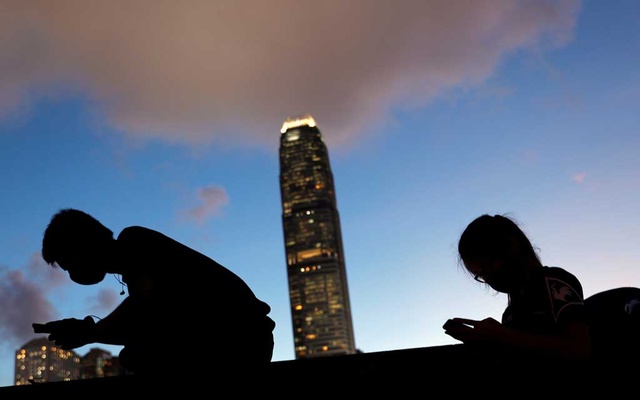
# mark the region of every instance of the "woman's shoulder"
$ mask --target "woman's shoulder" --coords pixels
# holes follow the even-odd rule
[[[576,292],[582,297],[583,292],[581,282],[574,274],[563,268],[555,266],[542,266],[542,272],[548,286],[553,287],[564,286],[571,290]]]
[[[542,272],[544,276],[549,277],[564,278],[579,281],[575,275],[569,271],[561,267],[555,266],[542,266]]]

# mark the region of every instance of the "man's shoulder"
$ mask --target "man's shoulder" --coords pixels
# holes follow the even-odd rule
[[[152,229],[140,226],[130,226],[123,229],[119,234],[117,238],[118,241],[134,239],[154,237],[162,234]]]

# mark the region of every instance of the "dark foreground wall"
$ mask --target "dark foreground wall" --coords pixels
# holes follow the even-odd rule
[[[279,399],[343,398],[347,395],[384,397],[396,399],[423,398],[447,398],[449,393],[456,398],[465,395],[499,398],[517,398],[541,395],[556,399],[561,394],[608,398],[620,397],[637,398],[640,387],[640,360],[612,361],[601,363],[569,364],[552,359],[524,360],[503,360],[473,351],[462,345],[442,346],[298,360],[272,362],[264,377],[240,376],[235,379],[216,380],[216,374],[187,382],[177,382],[166,379],[142,381],[130,376],[38,384],[23,386],[0,387],[0,400],[41,399],[66,399],[110,398],[132,400],[153,397],[186,399],[245,398],[247,394]]]

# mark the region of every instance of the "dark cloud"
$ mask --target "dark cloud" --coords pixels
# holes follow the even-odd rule
[[[20,270],[10,270],[0,266],[0,302],[2,309],[0,316],[0,335],[3,339],[3,345],[16,347],[22,345],[34,337],[32,326],[33,322],[41,321],[45,322],[54,319],[55,312],[52,305],[46,298],[41,286],[26,278]]]
[[[126,1],[4,0],[0,9],[0,117],[23,113],[36,95],[80,94],[91,99],[108,124],[132,138],[197,143],[214,141],[274,146],[273,137],[286,117],[309,112],[316,118],[328,141],[347,145],[375,125],[386,122],[392,108],[422,106],[451,88],[478,85],[489,77],[507,55],[523,48],[548,50],[570,41],[580,6],[579,0],[468,0],[328,1],[302,0],[192,0],[169,2]]]
[[[34,338],[32,323],[37,322],[45,322],[61,318],[56,309],[48,299],[55,289],[72,284],[66,273],[57,267],[53,267],[45,263],[41,256],[40,252],[35,252],[29,259],[26,265],[19,270],[11,269],[5,266],[0,266],[0,300],[3,310],[0,314],[0,335],[3,339],[3,345],[12,350]],[[91,310],[101,318],[112,311],[121,301],[116,290],[104,288],[99,290],[96,295],[88,299],[88,304]]]
[[[43,261],[40,252],[34,252],[24,267],[18,270],[12,269],[6,266],[0,266],[0,305],[2,305],[2,313],[0,313],[0,335],[3,339],[3,344],[10,349],[21,345],[34,338],[32,323],[37,322],[46,322],[58,318],[57,311],[48,298],[53,289],[69,284],[66,274],[58,268],[50,266]]]

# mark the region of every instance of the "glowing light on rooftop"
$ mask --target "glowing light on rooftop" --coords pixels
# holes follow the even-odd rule
[[[312,116],[307,114],[301,117],[288,118],[283,124],[281,129],[281,133],[285,133],[289,129],[304,126],[315,127],[316,123]]]

